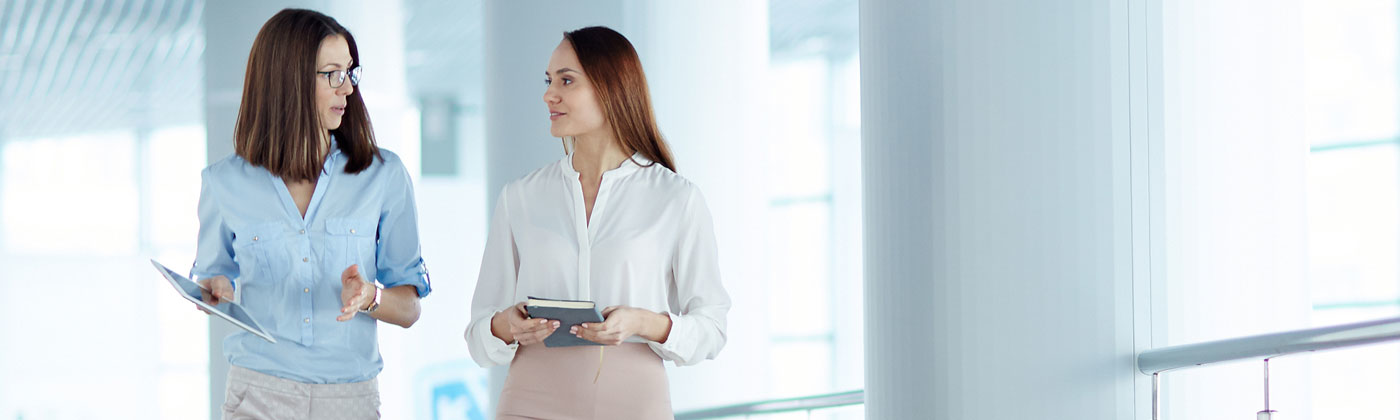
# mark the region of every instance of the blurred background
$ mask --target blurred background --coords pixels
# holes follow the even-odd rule
[[[0,419],[207,418],[222,399],[222,359],[217,345],[226,331],[176,296],[146,262],[152,257],[179,271],[188,270],[194,251],[200,168],[232,152],[231,135],[249,46],[261,23],[283,7],[313,8],[335,17],[356,35],[365,70],[361,86],[381,146],[402,155],[415,180],[424,253],[435,285],[420,322],[409,330],[380,326],[384,418],[487,420],[503,371],[478,368],[469,358],[463,337],[492,201],[503,183],[563,156],[559,141],[548,134],[541,73],[562,31],[601,23],[619,30],[637,46],[649,78],[661,128],[675,150],[680,172],[704,190],[716,219],[725,284],[733,299],[728,346],[715,361],[669,370],[676,410],[864,389],[859,2],[855,0],[795,0],[688,2],[621,0],[587,2],[423,1],[0,0]],[[1297,328],[1400,316],[1400,31],[1400,8],[1395,0],[1301,0],[1301,13],[1283,29],[1291,52],[1267,65],[1291,66],[1297,77],[1278,82],[1297,92],[1298,123],[1308,148],[1298,229],[1306,229],[1303,297],[1311,308]],[[1391,344],[1317,355],[1297,364],[1312,385],[1298,399],[1298,418],[1400,418],[1400,346]],[[1208,2],[1170,2],[1165,15],[1166,109],[1192,109],[1230,99],[1247,107],[1270,98],[1237,98],[1211,71],[1236,65],[1231,50],[1193,51],[1219,37],[1257,30],[1247,18],[1210,27]],[[1180,321],[1168,345],[1222,336],[1219,318],[1188,315],[1213,301],[1184,299],[1169,313]],[[1166,152],[1195,156],[1251,156],[1223,135]],[[1203,172],[1188,164],[1167,170],[1168,181],[1190,188]],[[857,406],[811,413],[814,418],[864,418]],[[1233,291],[1208,285],[1180,293],[1227,298]],[[1248,16],[1248,8],[1221,12]],[[1182,126],[1210,127],[1195,119]]]
[[[719,360],[673,371],[676,409],[862,388],[858,54],[856,0],[731,2],[700,6],[653,2],[532,3],[465,1],[50,1],[0,0],[0,338],[0,419],[148,418],[187,419],[210,416],[210,365],[226,366],[210,333],[226,332],[175,295],[146,261],[152,257],[182,272],[193,262],[200,169],[232,151],[231,133],[249,47],[261,23],[285,6],[318,9],[336,18],[356,35],[365,71],[361,86],[381,146],[402,155],[416,182],[423,252],[432,272],[435,292],[423,301],[424,315],[412,329],[380,327],[385,369],[380,378],[385,418],[490,419],[491,372],[472,363],[462,338],[485,237],[488,211],[502,183],[563,156],[558,140],[549,136],[541,75],[564,30],[606,24],[633,39],[648,71],[661,128],[675,149],[681,174],[698,183],[711,202],[722,243],[726,287],[734,298],[729,345]],[[738,63],[715,59],[733,53],[752,59]],[[488,142],[491,123],[502,137]]]

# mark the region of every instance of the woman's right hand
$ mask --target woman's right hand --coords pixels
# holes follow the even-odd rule
[[[211,305],[217,305],[227,301],[233,301],[233,286],[231,281],[226,277],[222,275],[212,277],[199,279],[198,284],[201,289],[201,297],[204,302]],[[196,307],[208,315],[208,311],[200,307]]]
[[[525,302],[521,302],[508,309],[497,313],[491,319],[491,330],[493,335],[507,344],[518,343],[523,346],[541,342],[560,326],[559,321],[555,320],[529,318],[525,306]]]

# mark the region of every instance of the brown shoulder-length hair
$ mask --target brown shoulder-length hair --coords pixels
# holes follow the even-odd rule
[[[647,84],[640,60],[632,44],[621,34],[607,27],[593,26],[563,33],[564,38],[570,43],[578,58],[583,71],[591,82],[605,117],[614,135],[629,154],[639,152],[646,158],[675,172],[676,168],[672,154],[656,124]]]
[[[257,35],[249,55],[241,102],[234,131],[235,153],[253,165],[262,167],[288,181],[317,180],[323,168],[318,142],[323,133],[315,103],[317,84],[326,82],[315,73],[320,44],[327,37],[341,35],[348,42],[353,68],[361,65],[354,36],[333,18],[315,11],[300,9],[284,9],[268,20]],[[335,136],[339,150],[348,157],[345,173],[357,173],[369,167],[375,157],[382,158],[374,138],[370,120],[359,90],[355,89],[347,98],[341,126],[329,132]]]

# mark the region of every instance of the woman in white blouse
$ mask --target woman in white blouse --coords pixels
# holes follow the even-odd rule
[[[731,302],[721,283],[711,216],[698,187],[677,174],[670,152],[655,123],[645,78],[634,47],[620,34],[602,26],[567,32],[548,63],[544,100],[550,112],[551,135],[565,139],[567,156],[506,185],[497,199],[465,338],[473,358],[484,367],[510,363],[510,370],[497,409],[498,419],[523,418],[673,418],[663,359],[685,366],[715,357],[726,342],[726,316]],[[547,348],[541,341],[561,326],[557,320],[530,318],[522,302],[528,297],[594,301],[603,308],[604,322],[583,324],[568,332],[604,345],[602,352],[591,346]]]

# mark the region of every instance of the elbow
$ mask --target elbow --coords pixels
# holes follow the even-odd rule
[[[421,307],[416,295],[407,311],[403,313],[401,318],[392,323],[405,329],[408,329],[418,321],[421,315]]]

